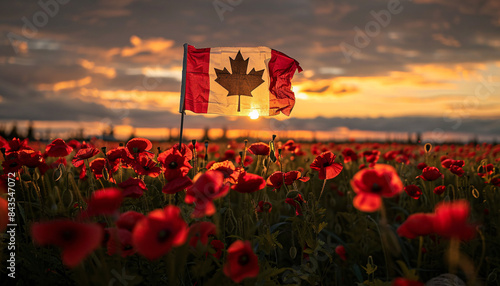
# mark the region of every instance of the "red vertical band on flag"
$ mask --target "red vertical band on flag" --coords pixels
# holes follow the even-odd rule
[[[291,80],[297,68],[300,73],[302,69],[297,61],[280,52],[275,50],[271,50],[271,58],[268,65],[269,69],[270,83],[269,89],[270,93],[270,101],[269,103],[270,115],[276,115],[281,112],[286,115],[289,116],[294,106],[295,98],[293,91],[291,89]]]
[[[210,52],[210,48],[198,49],[192,46],[188,46],[186,69],[185,104],[185,110],[189,110],[198,113],[207,113],[210,87],[209,76]]]

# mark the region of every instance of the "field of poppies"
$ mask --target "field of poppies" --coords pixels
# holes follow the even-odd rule
[[[123,144],[93,140],[89,142],[55,140],[48,144],[16,139],[8,141],[0,138],[2,172],[0,186],[1,273],[2,281],[15,280],[21,285],[94,285],[423,285],[500,285],[500,145],[484,144],[455,145],[358,143],[301,143],[270,138],[269,142],[193,142],[188,144],[158,143],[137,137]]]

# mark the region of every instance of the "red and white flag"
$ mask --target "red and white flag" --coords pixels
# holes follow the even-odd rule
[[[198,113],[208,113],[230,115],[239,115],[246,116],[257,111],[260,116],[276,115],[282,113],[289,116],[295,104],[295,97],[291,87],[291,80],[297,68],[300,73],[302,70],[297,61],[278,51],[265,47],[223,47],[198,49],[188,45],[185,53],[184,76],[184,95],[181,99],[180,111],[189,110]]]

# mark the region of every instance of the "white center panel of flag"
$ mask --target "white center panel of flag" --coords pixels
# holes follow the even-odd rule
[[[210,88],[208,109],[208,113],[213,113],[231,115],[247,116],[252,112],[256,110],[261,116],[269,116],[269,85],[270,81],[269,77],[268,64],[271,58],[271,49],[264,47],[225,47],[223,48],[212,48],[210,52],[209,74],[210,80]],[[233,73],[230,58],[235,60],[239,51],[245,61],[248,59],[247,74],[253,69],[256,71],[265,70],[261,78],[265,81],[250,92],[252,96],[228,96],[228,90],[214,80],[218,79],[215,69],[223,70],[225,68],[231,73]],[[240,110],[238,113],[238,100],[240,100]]]

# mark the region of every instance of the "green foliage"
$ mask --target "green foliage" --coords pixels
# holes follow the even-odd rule
[[[490,182],[500,176],[500,164],[493,155],[494,146],[442,146],[440,151],[422,152],[422,146],[407,145],[349,144],[327,146],[338,156],[336,161],[344,164],[344,169],[336,178],[323,182],[309,166],[316,156],[310,153],[314,146],[301,145],[305,155],[293,154],[284,150],[276,157],[275,152],[283,142],[272,142],[272,156],[255,159],[245,170],[267,178],[275,171],[287,172],[301,168],[301,175],[311,177],[308,182],[297,181],[276,191],[268,187],[254,193],[243,194],[232,191],[224,198],[215,201],[217,213],[200,220],[213,222],[217,228],[217,234],[209,239],[209,244],[192,247],[187,243],[172,250],[158,260],[150,261],[136,254],[126,258],[108,255],[104,246],[85,259],[83,263],[74,269],[69,269],[61,263],[60,250],[54,247],[40,247],[33,244],[29,228],[33,222],[64,218],[76,219],[81,210],[87,208],[87,200],[94,191],[108,187],[113,187],[131,177],[143,179],[148,189],[141,198],[125,198],[119,212],[133,210],[145,214],[169,204],[180,206],[182,216],[189,225],[201,219],[190,218],[194,206],[184,203],[185,191],[171,196],[161,192],[166,183],[163,177],[138,176],[131,168],[120,168],[114,175],[106,168],[101,179],[96,179],[88,168],[86,178],[79,179],[80,170],[69,164],[65,166],[61,164],[42,175],[38,169],[24,168],[16,187],[17,235],[17,264],[23,277],[19,285],[33,285],[42,278],[47,285],[119,285],[117,276],[125,276],[129,285],[236,285],[222,272],[227,259],[227,248],[236,240],[249,240],[259,260],[260,271],[258,277],[245,279],[240,285],[389,285],[396,276],[424,282],[450,270],[444,259],[449,243],[440,237],[428,236],[423,238],[421,248],[418,239],[409,240],[398,236],[396,230],[412,213],[432,212],[437,203],[446,200],[466,199],[472,204],[471,220],[478,225],[478,234],[475,239],[460,245],[461,255],[470,259],[477,277],[492,285],[500,281],[500,205],[499,188]],[[359,154],[366,150],[379,150],[381,154],[378,162],[394,166],[405,185],[416,184],[424,191],[418,201],[403,193],[397,198],[384,198],[387,224],[381,224],[381,213],[364,213],[355,209],[351,203],[355,194],[349,183],[365,159],[345,163],[339,155],[348,146]],[[465,176],[459,177],[441,166],[440,157],[446,155],[451,158],[464,160]],[[422,171],[415,166],[422,162],[438,168],[444,175],[444,179],[428,182],[418,178]],[[382,158],[387,151],[397,151],[408,155],[408,164]],[[306,202],[300,204],[303,215],[296,215],[295,206],[285,203],[285,199],[295,199],[300,194]],[[494,164],[494,172],[483,178],[478,176],[477,169],[487,164]],[[217,253],[210,244],[215,238],[225,245],[220,259],[213,256]],[[272,203],[272,211],[259,213],[256,209],[259,200]],[[102,216],[93,220],[109,227],[114,226],[114,218]],[[439,185],[448,186],[442,195],[433,194],[433,188]],[[335,250],[337,246],[345,247],[347,257],[344,261]],[[3,233],[1,246],[5,258],[8,237]],[[207,162],[198,158],[198,167],[203,173]],[[465,280],[468,276],[460,268],[456,273]],[[216,160],[216,154],[208,154],[209,161]],[[220,144],[222,154],[228,144]],[[194,169],[188,175],[191,179],[196,175]],[[47,158],[47,164],[53,163],[54,158]],[[422,259],[418,265],[419,251]],[[325,188],[320,199],[323,184]],[[168,146],[160,146],[163,151]],[[5,274],[5,266],[0,273]]]

